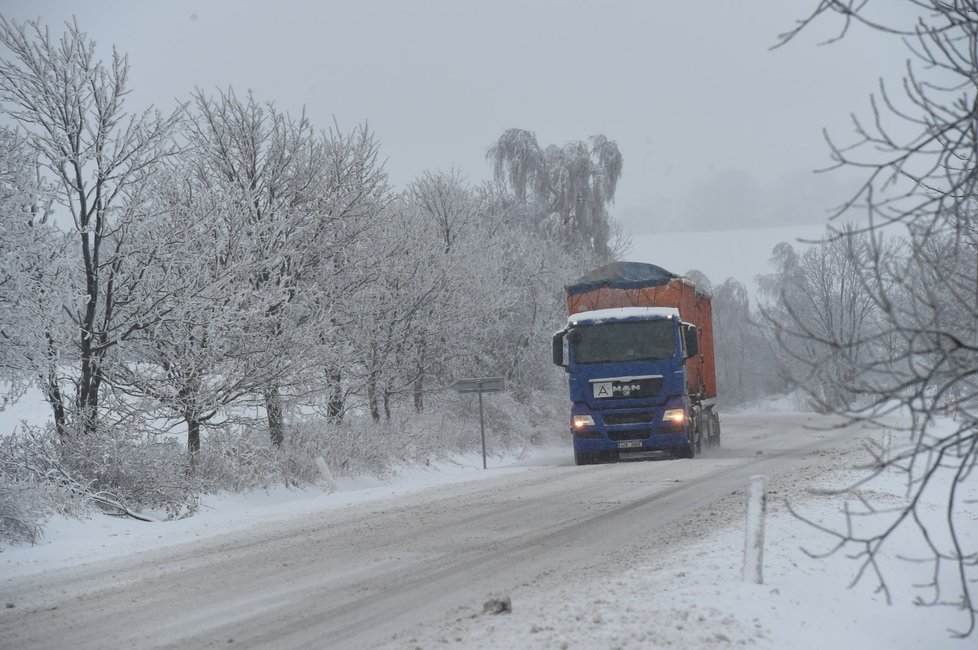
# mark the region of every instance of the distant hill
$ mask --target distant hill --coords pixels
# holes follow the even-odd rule
[[[750,293],[754,294],[757,288],[756,277],[774,271],[769,262],[772,250],[778,243],[787,242],[793,245],[797,251],[809,246],[797,240],[816,240],[825,234],[825,226],[818,225],[730,230],[699,232],[633,234],[630,251],[622,258],[628,261],[652,263],[679,275],[695,269],[705,274],[714,285],[720,285],[732,276],[743,283]]]

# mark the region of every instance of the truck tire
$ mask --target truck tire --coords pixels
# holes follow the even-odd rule
[[[703,416],[703,434],[706,438],[706,448],[718,447],[720,443],[720,434],[719,415],[711,408],[707,408]]]
[[[687,443],[682,449],[680,457],[687,458],[692,458],[698,453],[702,453],[701,443],[702,437],[703,420],[700,411],[698,407],[691,407],[689,411],[687,431]]]
[[[707,434],[707,427],[709,423],[709,415],[701,410],[697,409],[691,430],[691,434],[694,438],[694,446],[695,454],[701,455],[703,450],[703,441]]]
[[[575,464],[579,466],[584,465],[589,465],[595,463],[595,458],[592,454],[584,452],[579,452],[575,449],[574,456],[575,460]]]
[[[711,411],[710,414],[711,433],[710,440],[710,445],[716,447],[720,447],[720,435],[721,433],[719,416],[715,411]]]

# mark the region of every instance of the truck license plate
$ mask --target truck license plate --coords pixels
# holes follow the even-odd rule
[[[642,441],[638,440],[632,440],[630,441],[622,441],[617,444],[619,448],[642,448]]]

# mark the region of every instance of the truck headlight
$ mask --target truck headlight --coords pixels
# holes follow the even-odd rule
[[[595,425],[595,421],[591,415],[574,415],[572,418],[572,425],[574,429],[582,429],[586,427],[592,427]]]
[[[663,422],[666,423],[676,425],[682,425],[686,419],[685,409],[680,408],[678,409],[669,409],[664,412],[663,417]]]

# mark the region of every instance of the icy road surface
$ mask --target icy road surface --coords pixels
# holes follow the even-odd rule
[[[752,474],[769,474],[773,484],[793,485],[817,473],[826,449],[835,455],[854,446],[856,433],[850,429],[812,430],[810,416],[800,414],[724,417],[723,447],[691,460],[670,460],[573,467],[569,449],[565,464],[458,484],[447,485],[389,499],[328,510],[251,530],[131,555],[116,560],[3,580],[0,589],[8,607],[0,612],[0,646],[5,648],[210,647],[416,647],[419,638],[480,614],[483,603],[495,595],[539,593],[606,575],[610,577],[696,540],[742,516],[744,487]]]

